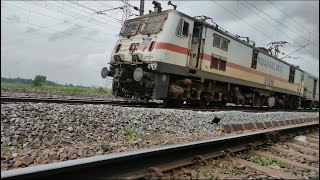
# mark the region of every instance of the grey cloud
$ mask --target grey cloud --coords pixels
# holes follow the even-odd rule
[[[63,23],[68,24],[72,23],[69,21],[70,20],[64,19]]]
[[[299,53],[303,54],[304,55],[311,55],[315,60],[319,61],[319,47],[317,47],[313,45],[309,45],[310,47],[307,46],[306,48],[299,51]],[[298,48],[299,47],[295,48],[298,49]],[[310,61],[309,59],[308,61]]]
[[[92,30],[88,32],[88,35],[91,37],[98,35],[100,32],[96,30]]]
[[[280,16],[280,21],[285,23],[292,31],[289,32],[297,37],[293,39],[296,46],[297,45],[306,45],[309,39],[313,44],[311,44],[305,49],[309,50],[302,50],[298,52],[305,55],[310,54],[314,59],[319,60],[319,47],[315,47],[319,45],[319,39],[310,34],[308,31],[310,31],[318,37],[319,37],[319,21],[314,17],[319,17],[319,8],[314,7],[316,2],[319,7],[319,1],[313,2],[304,1],[300,2],[299,1],[295,2],[289,3],[284,7],[283,5],[278,8],[285,9],[285,13],[291,17],[291,19],[283,13],[281,17]],[[302,28],[300,25],[304,26],[306,28]],[[305,8],[298,8],[302,6]],[[292,17],[295,21],[291,20]],[[300,36],[296,35],[297,32]],[[300,24],[298,26],[297,22]],[[303,36],[304,38],[300,37]]]
[[[33,27],[26,27],[25,29],[25,33],[29,33],[35,31],[37,29]]]
[[[1,54],[1,69],[3,74],[7,76],[10,72],[11,77],[18,76],[26,78],[32,78],[37,74],[41,74],[46,75],[48,79],[64,84],[69,83],[81,85],[96,85],[105,86],[105,79],[100,78],[100,70],[110,59],[112,50],[118,39],[113,34],[119,34],[120,26],[112,18],[101,15],[93,15],[85,21],[63,14],[38,8],[35,11],[47,13],[60,19],[65,19],[65,23],[61,24],[56,20],[57,26],[49,17],[34,16],[30,16],[31,22],[40,26],[46,26],[66,33],[58,33],[44,28],[40,31],[36,31],[35,34],[28,33],[26,37],[26,31],[33,29],[22,24],[11,21],[11,24],[7,23],[1,28],[1,32],[6,35],[2,41]],[[256,41],[257,46],[264,46],[268,44],[270,40],[244,23],[240,20],[211,1],[194,2],[196,1],[173,1],[173,3],[178,5],[177,9],[191,16],[205,15],[210,17],[221,26],[232,33],[247,36]],[[288,40],[280,33],[242,5],[234,1],[216,1],[265,33],[273,37],[279,36],[279,40]],[[315,22],[319,16],[308,16],[306,12],[310,11],[311,6],[315,6],[315,2],[307,4],[298,1],[290,2],[271,2],[278,4],[281,9],[285,9],[288,14],[310,28],[311,31],[315,33],[319,30],[319,24]],[[247,1],[260,9],[272,15],[281,22],[287,24],[288,18],[265,1]],[[312,63],[313,67],[318,67],[319,49],[313,46],[307,47],[308,51],[312,52],[311,54],[303,50],[299,51],[294,55],[303,57],[307,61]],[[110,8],[94,1],[80,1],[78,2],[93,9],[100,10]],[[317,74],[314,69],[310,68],[310,65],[293,59],[286,59],[286,61],[298,65],[306,70]],[[102,2],[115,8],[124,4],[120,1],[106,1]],[[12,12],[8,11],[2,15],[18,20],[24,20],[21,14],[15,13],[17,17],[11,16]],[[152,1],[145,1],[145,14],[147,14],[149,9],[153,10]],[[114,13],[111,11],[107,14],[116,18],[121,19],[121,13]],[[291,47],[287,48],[283,48],[283,52],[289,53],[297,49],[297,47]],[[161,1],[164,10],[173,8],[167,5],[167,1]],[[139,7],[139,1],[130,0],[129,3]],[[27,8],[36,8],[33,4],[26,3]],[[9,45],[4,42],[17,42],[23,42]],[[27,40],[40,35],[44,36],[31,40]],[[110,24],[119,28],[108,28]],[[79,36],[73,36],[67,33],[72,33]],[[79,16],[85,12],[79,11]],[[94,19],[101,21],[100,25]],[[89,39],[81,38],[80,36],[88,37]],[[284,32],[290,34],[287,30],[283,29]],[[50,43],[48,43],[48,37],[50,37]],[[138,12],[132,10],[133,14]],[[11,2],[19,4],[20,2]],[[89,10],[83,9],[85,11],[89,12]],[[73,25],[74,22],[79,25]],[[71,10],[76,13],[75,9]],[[81,9],[83,8],[74,6]]]
[[[3,19],[5,19],[7,24],[13,24],[21,21],[21,17],[19,15],[15,14],[9,16],[5,16],[8,17]]]
[[[72,25],[71,27],[64,31],[55,33],[48,38],[48,41],[51,42],[56,41],[60,39],[64,39],[68,37],[72,36],[73,33],[78,33],[82,31],[84,27],[85,26],[83,26],[76,24],[77,25]]]
[[[216,1],[214,2],[210,1],[206,1],[208,2],[203,2],[203,5],[197,5],[196,4],[194,8],[189,8],[184,10],[182,9],[185,12],[193,16],[200,15],[205,15],[211,17],[214,21],[218,23],[225,22],[230,22],[234,21],[236,22],[240,21],[239,18],[230,13],[231,12],[237,15],[243,19],[246,19],[251,17],[255,15],[242,4],[244,4],[250,8],[251,10],[252,8],[248,4],[243,1],[241,1],[241,3],[237,1]],[[251,2],[251,1],[247,3],[249,3],[254,5],[260,8],[265,8],[266,4],[262,2],[255,2],[257,1]],[[197,8],[201,9],[201,13],[198,12],[200,11],[194,11],[196,7]],[[176,9],[179,10],[179,8]]]
[[[305,24],[312,24],[316,23],[318,27],[319,25],[319,21],[317,21],[315,17],[318,17],[319,15],[319,1],[307,2],[309,1],[298,1],[290,3],[289,3],[285,6],[281,6],[281,9],[285,9],[284,12],[294,19],[301,19],[304,25]],[[282,19],[283,18],[286,17],[283,13]],[[303,7],[305,8],[298,8],[300,7],[304,6]],[[314,4],[317,3],[317,5]]]
[[[21,20],[20,16],[16,15],[18,14],[13,14],[15,15],[10,16],[11,19],[16,21],[20,21]]]

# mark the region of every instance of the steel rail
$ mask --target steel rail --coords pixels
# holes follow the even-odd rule
[[[23,102],[46,103],[56,103],[79,104],[105,104],[117,106],[128,107],[135,107],[154,108],[173,109],[182,110],[205,111],[212,111],[210,112],[219,111],[228,111],[237,110],[251,112],[275,112],[279,111],[298,112],[319,112],[318,109],[309,109],[311,110],[299,109],[295,110],[291,109],[275,109],[263,107],[259,107],[237,106],[228,106],[224,108],[210,107],[180,106],[182,107],[167,106],[162,103],[153,102],[149,102],[141,100],[126,99],[122,100],[114,100],[92,99],[60,98],[46,97],[42,97],[20,96],[1,96],[1,103],[10,102]]]
[[[40,97],[20,96],[1,96],[1,102],[34,102],[53,103],[60,103],[79,104],[108,104],[112,105],[125,104],[137,104],[142,103],[142,101],[128,100],[111,100],[95,99],[91,99],[63,98],[44,97]]]
[[[62,178],[99,179],[122,179],[126,178],[133,179],[148,177],[149,173],[164,172],[176,168],[186,166],[201,160],[208,159],[220,156],[227,152],[236,152],[244,150],[250,146],[262,145],[275,135],[281,136],[285,136],[306,130],[314,130],[319,128],[319,121],[293,125],[240,134],[228,135],[205,140],[201,140],[192,142],[138,150],[123,152],[85,158],[30,167],[1,171],[1,178],[6,179],[42,179],[53,178],[58,179]]]

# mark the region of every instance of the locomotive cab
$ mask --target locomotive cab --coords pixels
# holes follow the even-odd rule
[[[113,50],[110,61],[110,70],[106,67],[102,68],[101,75],[104,79],[108,76],[113,77],[113,95],[128,98],[159,99],[167,97],[170,76],[167,70],[174,72],[175,68],[167,64],[186,66],[187,54],[191,52],[187,45],[192,42],[192,51],[195,55],[199,50],[200,38],[200,27],[194,31],[196,37],[191,40],[193,21],[186,18],[182,18],[178,11],[172,10],[161,11],[161,6],[159,9],[159,4],[155,4],[155,8],[154,12],[132,19],[127,20],[124,24],[120,32],[118,41]],[[195,61],[200,58],[199,54],[192,56],[189,66],[196,69],[200,65]],[[168,52],[168,50],[179,51],[180,53],[173,54]],[[176,46],[173,44],[183,44],[185,47]]]
[[[154,93],[154,86],[161,86],[164,82],[159,81],[157,82],[154,80],[160,78],[160,74],[151,73],[151,71],[157,69],[155,54],[153,52],[156,43],[163,33],[163,27],[168,17],[168,13],[164,12],[159,13],[154,13],[137,18],[126,21],[123,26],[120,33],[120,37],[112,54],[110,62],[110,71],[113,72],[104,73],[104,78],[106,74],[113,77],[113,95],[128,98],[143,98],[150,99]],[[161,79],[165,80],[165,76]],[[162,95],[165,96],[166,92]]]

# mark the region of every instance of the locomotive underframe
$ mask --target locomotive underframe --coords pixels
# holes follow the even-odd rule
[[[175,104],[185,101],[190,104],[206,106],[224,106],[228,103],[234,103],[238,105],[264,106],[280,108],[296,108],[300,106],[301,100],[298,96],[284,94],[251,87],[243,86],[238,84],[234,84],[213,80],[190,77],[177,76],[171,75],[168,96],[169,97],[165,100],[172,99],[168,102],[175,102]],[[176,101],[171,100],[175,99]]]
[[[199,70],[195,70],[189,71],[189,69],[159,62],[157,62],[157,69],[152,70],[147,66],[151,63],[139,62],[141,63],[111,63],[111,76],[113,76],[113,94],[120,97],[138,99],[160,99],[169,104],[180,106],[184,101],[188,104],[204,106],[224,106],[228,103],[232,103],[244,105],[259,106],[266,106],[278,108],[297,108],[299,107],[312,108],[316,106],[315,102],[305,100],[298,96],[297,95],[267,90],[254,85],[250,86],[242,83],[236,79],[231,80],[225,77],[218,77],[221,75],[210,74],[210,76],[204,72]],[[140,68],[143,70],[141,80],[138,81],[134,79],[134,74],[136,68]],[[235,81],[241,83],[232,83]]]
[[[164,73],[152,72],[146,67],[151,63],[133,63],[135,64],[127,63],[115,63],[111,65],[111,69],[113,78],[112,93],[116,96],[125,97],[123,98],[144,99],[148,100],[151,99],[159,99],[167,97],[168,86],[169,82],[169,75]],[[138,81],[134,79],[134,74],[136,68],[141,68],[143,71],[141,80]]]

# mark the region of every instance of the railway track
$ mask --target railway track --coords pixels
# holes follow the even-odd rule
[[[1,103],[11,103],[13,102],[17,103],[21,102],[44,103],[55,103],[78,104],[104,104],[116,106],[129,107],[135,107],[154,108],[158,108],[177,109],[182,110],[205,111],[227,111],[238,110],[248,112],[263,112],[267,111],[274,112],[278,111],[307,112],[318,112],[318,109],[299,109],[295,110],[285,109],[275,109],[264,107],[259,107],[237,106],[228,106],[224,108],[200,107],[187,106],[177,107],[171,106],[167,106],[162,103],[152,102],[148,102],[140,100],[114,100],[92,99],[80,99],[60,98],[44,97],[18,96],[1,96]]]
[[[59,103],[78,104],[101,104],[118,105],[132,103],[139,103],[138,101],[122,100],[112,100],[92,99],[83,99],[63,98],[59,98],[45,97],[41,97],[23,96],[1,96],[1,103],[8,102],[22,102],[47,103]]]
[[[313,173],[315,177],[319,177],[319,172],[318,168],[319,164],[319,121],[304,123],[250,132],[244,132],[240,134],[231,134],[210,139],[192,142],[125,152],[92,157],[24,168],[2,171],[1,178],[6,179],[42,179],[53,178],[57,179],[64,178],[71,179],[75,178],[106,179],[119,179],[128,178],[132,179],[147,178],[155,179],[160,178],[174,178],[183,179],[177,172],[183,171],[183,175],[191,176],[190,178],[198,178],[202,179],[207,173],[202,176],[198,174],[203,167],[209,167],[223,170],[228,167],[228,163],[236,162],[237,168],[251,173],[262,174],[267,178],[269,177],[287,179],[299,179],[304,178],[303,172]],[[249,159],[247,155],[257,158],[265,156],[283,163],[284,168],[275,165],[271,166],[264,166]],[[280,153],[290,155],[289,151],[282,149],[280,145],[273,145],[277,142],[284,144],[295,150],[291,154],[295,159],[303,158],[309,162],[312,161],[313,165],[296,160],[290,160],[290,158],[281,157]],[[234,179],[244,178],[237,173],[230,174],[222,172],[210,173],[210,176],[230,178]],[[308,141],[304,142],[292,141],[293,136],[306,134]],[[218,161],[220,166],[214,166],[210,161]],[[266,148],[273,149],[272,153],[266,150],[260,148]],[[189,170],[194,166],[198,170]],[[293,172],[285,170],[294,168]],[[196,173],[193,172],[198,172],[195,177],[191,177]],[[241,153],[243,154],[233,155],[236,153]],[[279,154],[273,153],[278,151]]]

